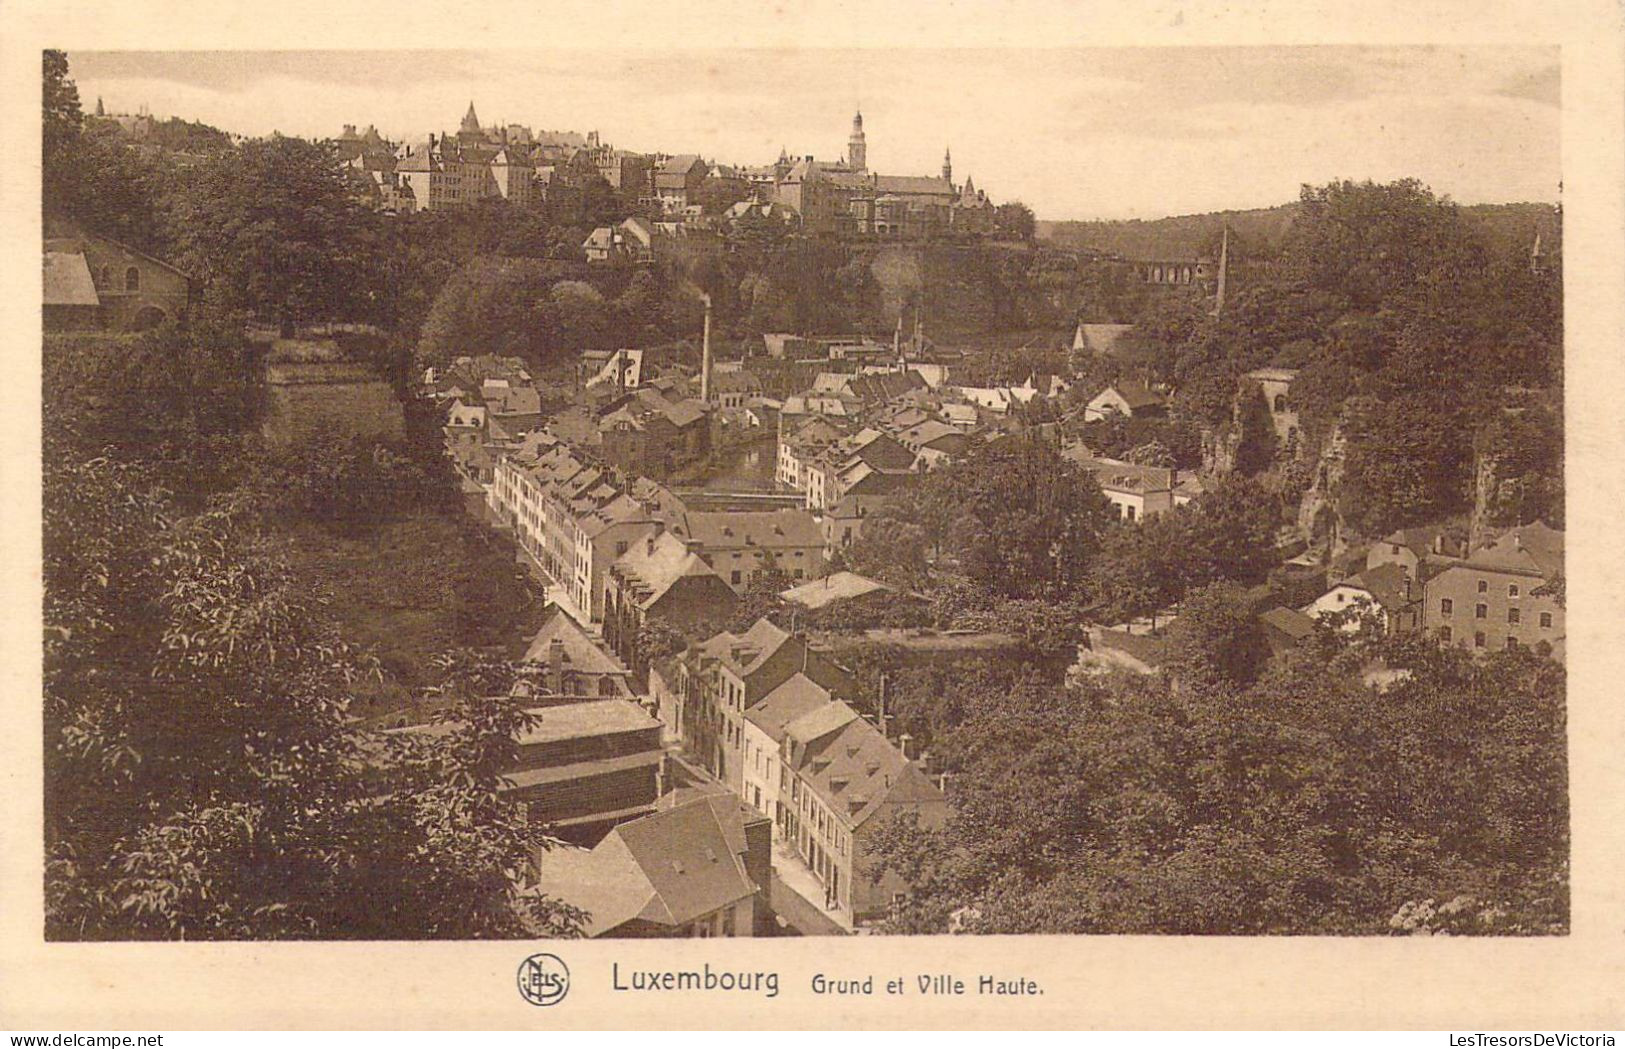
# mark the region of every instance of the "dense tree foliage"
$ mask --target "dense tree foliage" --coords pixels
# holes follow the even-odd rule
[[[943,932],[955,911],[971,931],[988,933],[1383,934],[1414,932],[1550,934],[1567,928],[1567,817],[1562,669],[1527,652],[1508,652],[1483,663],[1420,640],[1391,646],[1384,656],[1409,674],[1383,692],[1361,685],[1362,653],[1329,635],[1316,647],[1245,688],[1221,681],[1172,691],[1162,680],[1118,679],[1064,689],[1042,683],[986,687],[962,703],[970,713],[933,745],[946,767],[954,815],[945,831],[927,832],[903,819],[885,828],[878,865],[910,874],[917,887],[889,927],[896,932]],[[1222,639],[1228,615],[1203,631]]]
[[[1335,512],[1354,534],[1370,535],[1463,512],[1485,493],[1499,500],[1496,519],[1554,514],[1561,499],[1561,465],[1546,421],[1518,422],[1523,390],[1548,388],[1561,381],[1561,264],[1549,253],[1537,267],[1529,256],[1534,230],[1524,239],[1491,238],[1454,204],[1411,179],[1388,184],[1341,182],[1306,188],[1274,259],[1249,270],[1221,316],[1203,313],[1194,300],[1172,299],[1150,309],[1132,335],[1133,348],[1174,386],[1177,415],[1218,429],[1237,428],[1236,468],[1246,473],[1294,468],[1269,431],[1269,418],[1240,378],[1248,370],[1269,364],[1301,369],[1290,398],[1299,416],[1301,448],[1310,457],[1322,451],[1334,431],[1341,435],[1346,458],[1329,491]],[[1495,446],[1507,483],[1493,493],[1475,492],[1475,434],[1481,449]],[[1531,454],[1515,454],[1499,435],[1530,426]]]
[[[345,646],[339,632],[246,499],[224,499],[199,514],[180,513],[135,465],[61,455],[47,447],[45,486],[45,636],[47,931],[51,937],[99,939],[293,937],[410,938],[524,935],[536,925],[568,930],[575,917],[567,909],[521,892],[518,878],[532,850],[547,843],[498,792],[502,760],[524,716],[507,696],[498,671],[474,659],[447,678],[449,733],[421,738],[384,736],[358,730],[349,719],[349,697],[358,680],[377,671]]]

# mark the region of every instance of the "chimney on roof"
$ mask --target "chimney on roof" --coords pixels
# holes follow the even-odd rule
[[[564,648],[562,639],[554,638],[549,641],[548,654],[548,682],[550,690],[555,696],[563,694],[563,670]]]
[[[911,734],[904,732],[898,738],[898,744],[899,750],[905,760],[912,760],[909,751],[910,745],[913,738]],[[890,784],[888,775],[887,786],[891,785]]]

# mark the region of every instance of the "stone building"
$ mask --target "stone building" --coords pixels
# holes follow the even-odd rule
[[[46,219],[43,252],[43,326],[45,331],[96,330],[127,332],[147,330],[185,314],[190,304],[191,282],[187,275],[174,266],[113,239],[86,231],[73,221],[52,217]]]
[[[1566,608],[1558,588],[1564,575],[1564,533],[1539,523],[1518,527],[1472,551],[1465,559],[1445,564],[1425,583],[1422,626],[1448,643],[1482,653],[1523,646],[1564,661],[1566,650]]]
[[[820,161],[810,154],[794,159],[783,155],[773,168],[748,169],[758,196],[787,206],[799,214],[805,232],[893,239],[915,239],[948,232],[981,233],[991,231],[995,209],[990,199],[968,178],[962,186],[953,182],[951,155],[945,154],[940,176],[882,175],[870,169],[862,114],[854,116],[846,160]]]
[[[433,210],[474,203],[488,197],[500,197],[525,207],[537,201],[537,169],[527,145],[509,141],[507,129],[481,128],[472,101],[456,135],[429,135],[425,142],[402,147],[396,156],[395,171],[400,182],[409,188],[417,210]]]
[[[654,813],[616,826],[592,850],[558,849],[536,855],[537,889],[587,912],[584,934],[590,938],[649,938],[730,937],[766,934],[770,927],[768,888],[771,875],[770,822],[726,793],[695,794],[684,790]]]

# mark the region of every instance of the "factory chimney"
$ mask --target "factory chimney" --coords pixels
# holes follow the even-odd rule
[[[703,324],[701,385],[700,398],[702,402],[709,404],[711,399],[712,373],[713,364],[711,344],[712,306],[711,296],[707,293],[701,292],[704,305],[704,320]]]

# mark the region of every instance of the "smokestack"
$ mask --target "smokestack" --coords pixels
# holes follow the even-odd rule
[[[702,292],[702,297],[704,304],[704,317],[702,343],[701,401],[710,404],[711,396],[712,368],[711,332],[712,318],[712,302],[710,294]]]

